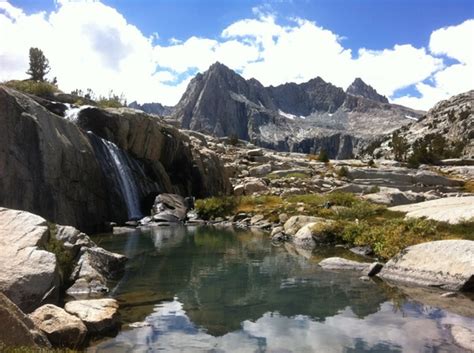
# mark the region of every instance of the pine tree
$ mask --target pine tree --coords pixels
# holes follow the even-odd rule
[[[29,69],[26,73],[31,76],[31,79],[35,81],[41,81],[41,82],[45,81],[45,77],[50,71],[49,61],[44,55],[42,51],[38,48],[30,48],[29,53]]]

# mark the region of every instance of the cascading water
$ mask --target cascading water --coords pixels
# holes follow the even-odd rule
[[[90,107],[92,106],[87,105],[81,106],[77,106],[66,103],[64,104],[68,107],[67,108],[64,113],[64,118],[72,122],[76,122],[81,111],[82,110]]]
[[[132,169],[138,169],[132,167],[132,162],[125,152],[112,142],[101,138],[90,132],[88,132],[95,147],[96,151],[99,155],[101,165],[105,172],[108,173],[112,172],[112,176],[120,191],[122,197],[127,207],[128,219],[135,220],[142,218],[143,216],[140,209],[139,194],[138,188],[134,180]]]

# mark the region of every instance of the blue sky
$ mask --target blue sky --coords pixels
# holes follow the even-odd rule
[[[2,9],[9,22],[9,28],[1,22],[2,8],[0,0],[0,60],[5,69],[13,65],[13,57],[20,57],[20,48],[13,47],[12,43],[2,43],[2,26],[21,41],[28,26],[42,28],[38,23],[40,16],[44,24],[44,30],[53,37],[65,38],[64,32],[71,32],[69,36],[81,51],[81,58],[71,57],[71,44],[29,40],[28,45],[41,45],[52,63],[56,63],[58,82],[67,88],[89,86],[100,93],[111,89],[141,101],[161,101],[168,105],[176,103],[192,76],[205,69],[216,59],[223,62],[247,78],[255,77],[265,84],[278,84],[290,81],[302,82],[318,75],[324,79],[344,88],[358,75],[395,102],[425,109],[438,100],[461,91],[474,88],[473,79],[465,76],[473,73],[474,31],[474,1],[442,0],[325,0],[321,1],[299,0],[273,0],[263,1],[241,0],[216,1],[196,0],[175,1],[105,0],[100,5],[89,2],[14,0],[6,3],[11,7]],[[85,72],[75,76],[69,73],[64,61],[77,62]],[[24,70],[17,67],[12,67],[9,77]],[[12,8],[22,12],[22,17],[14,18]],[[10,49],[2,53],[1,44]],[[67,54],[61,50],[61,46],[69,49]],[[454,83],[464,76],[463,83]]]

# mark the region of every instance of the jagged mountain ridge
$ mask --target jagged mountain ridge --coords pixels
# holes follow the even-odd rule
[[[363,96],[350,94],[318,77],[302,84],[288,83],[277,86],[264,87],[257,79],[246,80],[223,64],[215,63],[205,72],[192,79],[171,117],[182,128],[198,131],[220,137],[235,136],[261,146],[278,150],[311,153],[316,153],[325,148],[331,158],[347,158],[358,151],[361,146],[371,139],[388,133],[412,121],[406,117],[415,118],[421,117],[421,112],[407,108],[378,101],[381,96],[368,85],[358,94],[376,94],[378,100],[369,99]]]
[[[346,93],[351,94],[355,96],[359,96],[375,101],[382,103],[389,103],[388,99],[384,96],[379,94],[374,88],[364,82],[360,78],[356,78],[352,84],[347,88]]]
[[[128,105],[129,108],[137,109],[147,113],[162,116],[167,116],[171,115],[173,111],[173,107],[167,106],[165,106],[160,103],[149,103],[139,104],[136,100]]]

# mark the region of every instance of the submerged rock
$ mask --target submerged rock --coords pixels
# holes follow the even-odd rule
[[[39,348],[44,347],[51,347],[50,343],[44,334],[36,327],[31,319],[26,315],[11,301],[2,293],[0,293],[0,341],[7,346],[18,346]]]
[[[83,322],[76,316],[69,314],[63,309],[54,305],[48,304],[35,310],[31,315],[29,316],[39,329],[40,329],[46,334],[50,342],[55,346],[76,348],[82,345],[87,333],[87,329]]]
[[[79,300],[66,303],[65,310],[69,313],[76,316],[82,320],[90,333],[97,334],[101,334],[116,330],[118,329],[120,325],[118,311],[119,306],[116,300],[112,299],[96,299],[94,300]]]
[[[474,290],[474,241],[466,240],[441,240],[410,246],[401,252],[386,263],[379,276],[385,279],[421,286],[426,286],[437,287],[448,290],[461,290],[470,291]]]
[[[362,271],[366,276],[371,277],[375,275],[380,271],[383,266],[382,264],[376,262],[374,263],[363,263],[342,258],[336,257],[332,257],[323,260],[318,264],[323,268],[329,270],[347,270]]]

